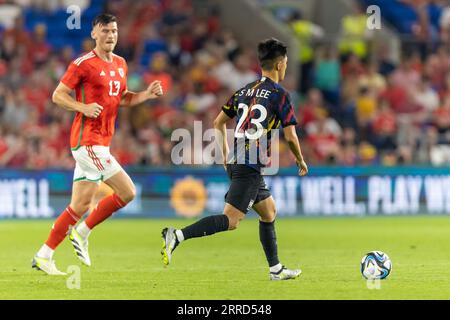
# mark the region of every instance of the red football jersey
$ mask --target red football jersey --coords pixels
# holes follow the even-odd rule
[[[103,109],[98,118],[89,118],[77,111],[71,130],[70,144],[72,149],[76,149],[84,145],[96,145],[109,146],[114,132],[116,119],[122,95],[127,88],[126,83],[128,69],[125,59],[114,54],[112,62],[107,62],[98,57],[94,50],[74,60],[70,65],[61,80],[62,83],[70,88],[75,90],[76,94],[76,100],[85,104],[96,103],[102,106]]]

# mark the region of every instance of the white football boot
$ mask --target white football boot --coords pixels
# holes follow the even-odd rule
[[[162,233],[163,243],[161,251],[162,259],[165,266],[167,266],[170,264],[173,252],[180,242],[179,242],[175,232],[177,230],[174,228],[170,227],[168,228],[163,228]]]
[[[77,231],[75,227],[70,231],[69,238],[72,244],[76,255],[81,262],[87,266],[91,266],[91,261],[89,256],[88,247],[88,240],[87,238],[83,238]]]
[[[34,256],[32,260],[32,268],[34,268],[38,270],[40,270],[49,275],[58,275],[62,276],[67,274],[58,270],[55,264],[55,261],[51,259],[47,259],[38,257],[39,256]]]
[[[275,280],[273,281],[281,280],[285,280],[294,279],[299,277],[302,271],[299,269],[293,269],[295,270],[288,269],[284,266],[282,266],[282,268],[277,272],[270,272],[270,280]]]

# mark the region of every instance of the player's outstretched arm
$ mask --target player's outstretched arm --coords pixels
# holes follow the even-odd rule
[[[126,91],[122,96],[120,105],[124,107],[130,107],[141,104],[143,102],[149,99],[154,99],[163,95],[163,90],[161,85],[161,81],[157,80],[151,83],[146,90],[140,92],[136,92]]]
[[[299,167],[299,175],[302,176],[306,175],[308,172],[308,168],[306,162],[305,162],[302,154],[300,145],[297,134],[295,129],[295,125],[291,125],[284,128],[283,129],[284,136],[286,141],[287,141],[291,151],[294,155],[296,159],[297,166]]]
[[[86,116],[90,118],[97,118],[100,114],[103,109],[104,108],[96,103],[86,104],[76,101],[70,94],[72,90],[61,82],[59,84],[53,93],[52,97],[52,101],[57,105],[67,110],[72,111],[81,112]]]
[[[227,156],[229,151],[228,142],[227,144],[226,122],[228,122],[231,118],[222,111],[221,111],[214,121],[215,137],[215,139],[219,146],[220,147],[223,159],[223,165],[226,171],[226,166]]]

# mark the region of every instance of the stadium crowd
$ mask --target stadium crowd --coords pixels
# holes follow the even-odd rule
[[[311,52],[301,52],[308,60],[302,62],[303,77],[308,75],[307,81],[300,82],[289,76],[283,84],[291,93],[299,121],[298,130],[301,137],[305,157],[311,165],[332,164],[349,166],[375,164],[389,165],[404,164],[424,164],[443,165],[450,164],[450,58],[446,41],[440,41],[423,56],[420,50],[409,47],[398,65],[390,61],[383,46],[371,51],[366,35],[361,34],[359,41],[364,47],[343,44],[314,46]],[[260,72],[254,48],[239,43],[232,33],[222,26],[215,7],[199,12],[194,10],[190,0],[129,1],[129,0],[110,1],[104,10],[117,15],[119,23],[119,42],[115,52],[127,59],[129,69],[128,90],[141,90],[155,79],[161,80],[165,93],[163,97],[134,108],[121,110],[111,151],[122,165],[171,165],[172,131],[178,128],[186,128],[192,131],[195,119],[203,122],[203,129],[210,128],[221,106],[236,89],[258,78]],[[51,167],[73,169],[74,163],[68,145],[72,114],[54,105],[51,100],[51,94],[71,60],[80,54],[71,47],[53,48],[48,42],[46,24],[37,24],[32,31],[24,28],[24,19],[21,14],[15,20],[13,26],[0,31],[0,167],[39,169]],[[302,42],[305,36],[299,22],[304,21],[300,13],[296,12],[285,19]],[[295,165],[286,144],[280,143],[281,166]],[[346,26],[357,29],[363,13],[356,12],[343,21],[344,35]],[[92,42],[87,39],[83,44],[83,51],[92,50]],[[146,53],[149,47],[157,48],[150,56]],[[441,33],[448,29],[443,21]],[[320,37],[322,33],[316,28],[315,36]]]

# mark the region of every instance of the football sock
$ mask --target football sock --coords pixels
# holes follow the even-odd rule
[[[277,242],[275,228],[275,221],[269,223],[260,221],[259,225],[259,229],[260,241],[263,247],[269,266],[270,267],[276,266],[280,263],[278,258],[277,247]]]
[[[182,231],[178,229],[178,230],[175,231],[176,236],[178,241],[181,242],[185,240],[184,237],[183,233]]]
[[[53,226],[48,238],[45,244],[51,249],[53,250],[63,241],[67,234],[70,226],[73,226],[78,221],[80,217],[68,206],[60,215],[56,220]]]
[[[119,198],[115,193],[111,195],[106,197],[101,200],[94,209],[85,220],[86,226],[91,230],[97,225],[104,221],[113,214],[113,213],[126,205],[126,203]]]
[[[209,216],[202,219],[186,227],[181,230],[185,240],[192,238],[207,236],[211,235],[215,233],[224,231],[228,230],[229,224],[229,220],[227,216],[223,214],[218,215]]]
[[[91,231],[91,229],[87,226],[85,220],[76,227],[77,232],[81,235],[80,236],[86,239],[89,235]]]
[[[47,259],[52,259],[54,251],[54,250],[49,247],[48,245],[44,244],[37,253],[37,257]]]
[[[271,273],[278,273],[282,268],[283,267],[281,263],[278,264],[269,268]]]

